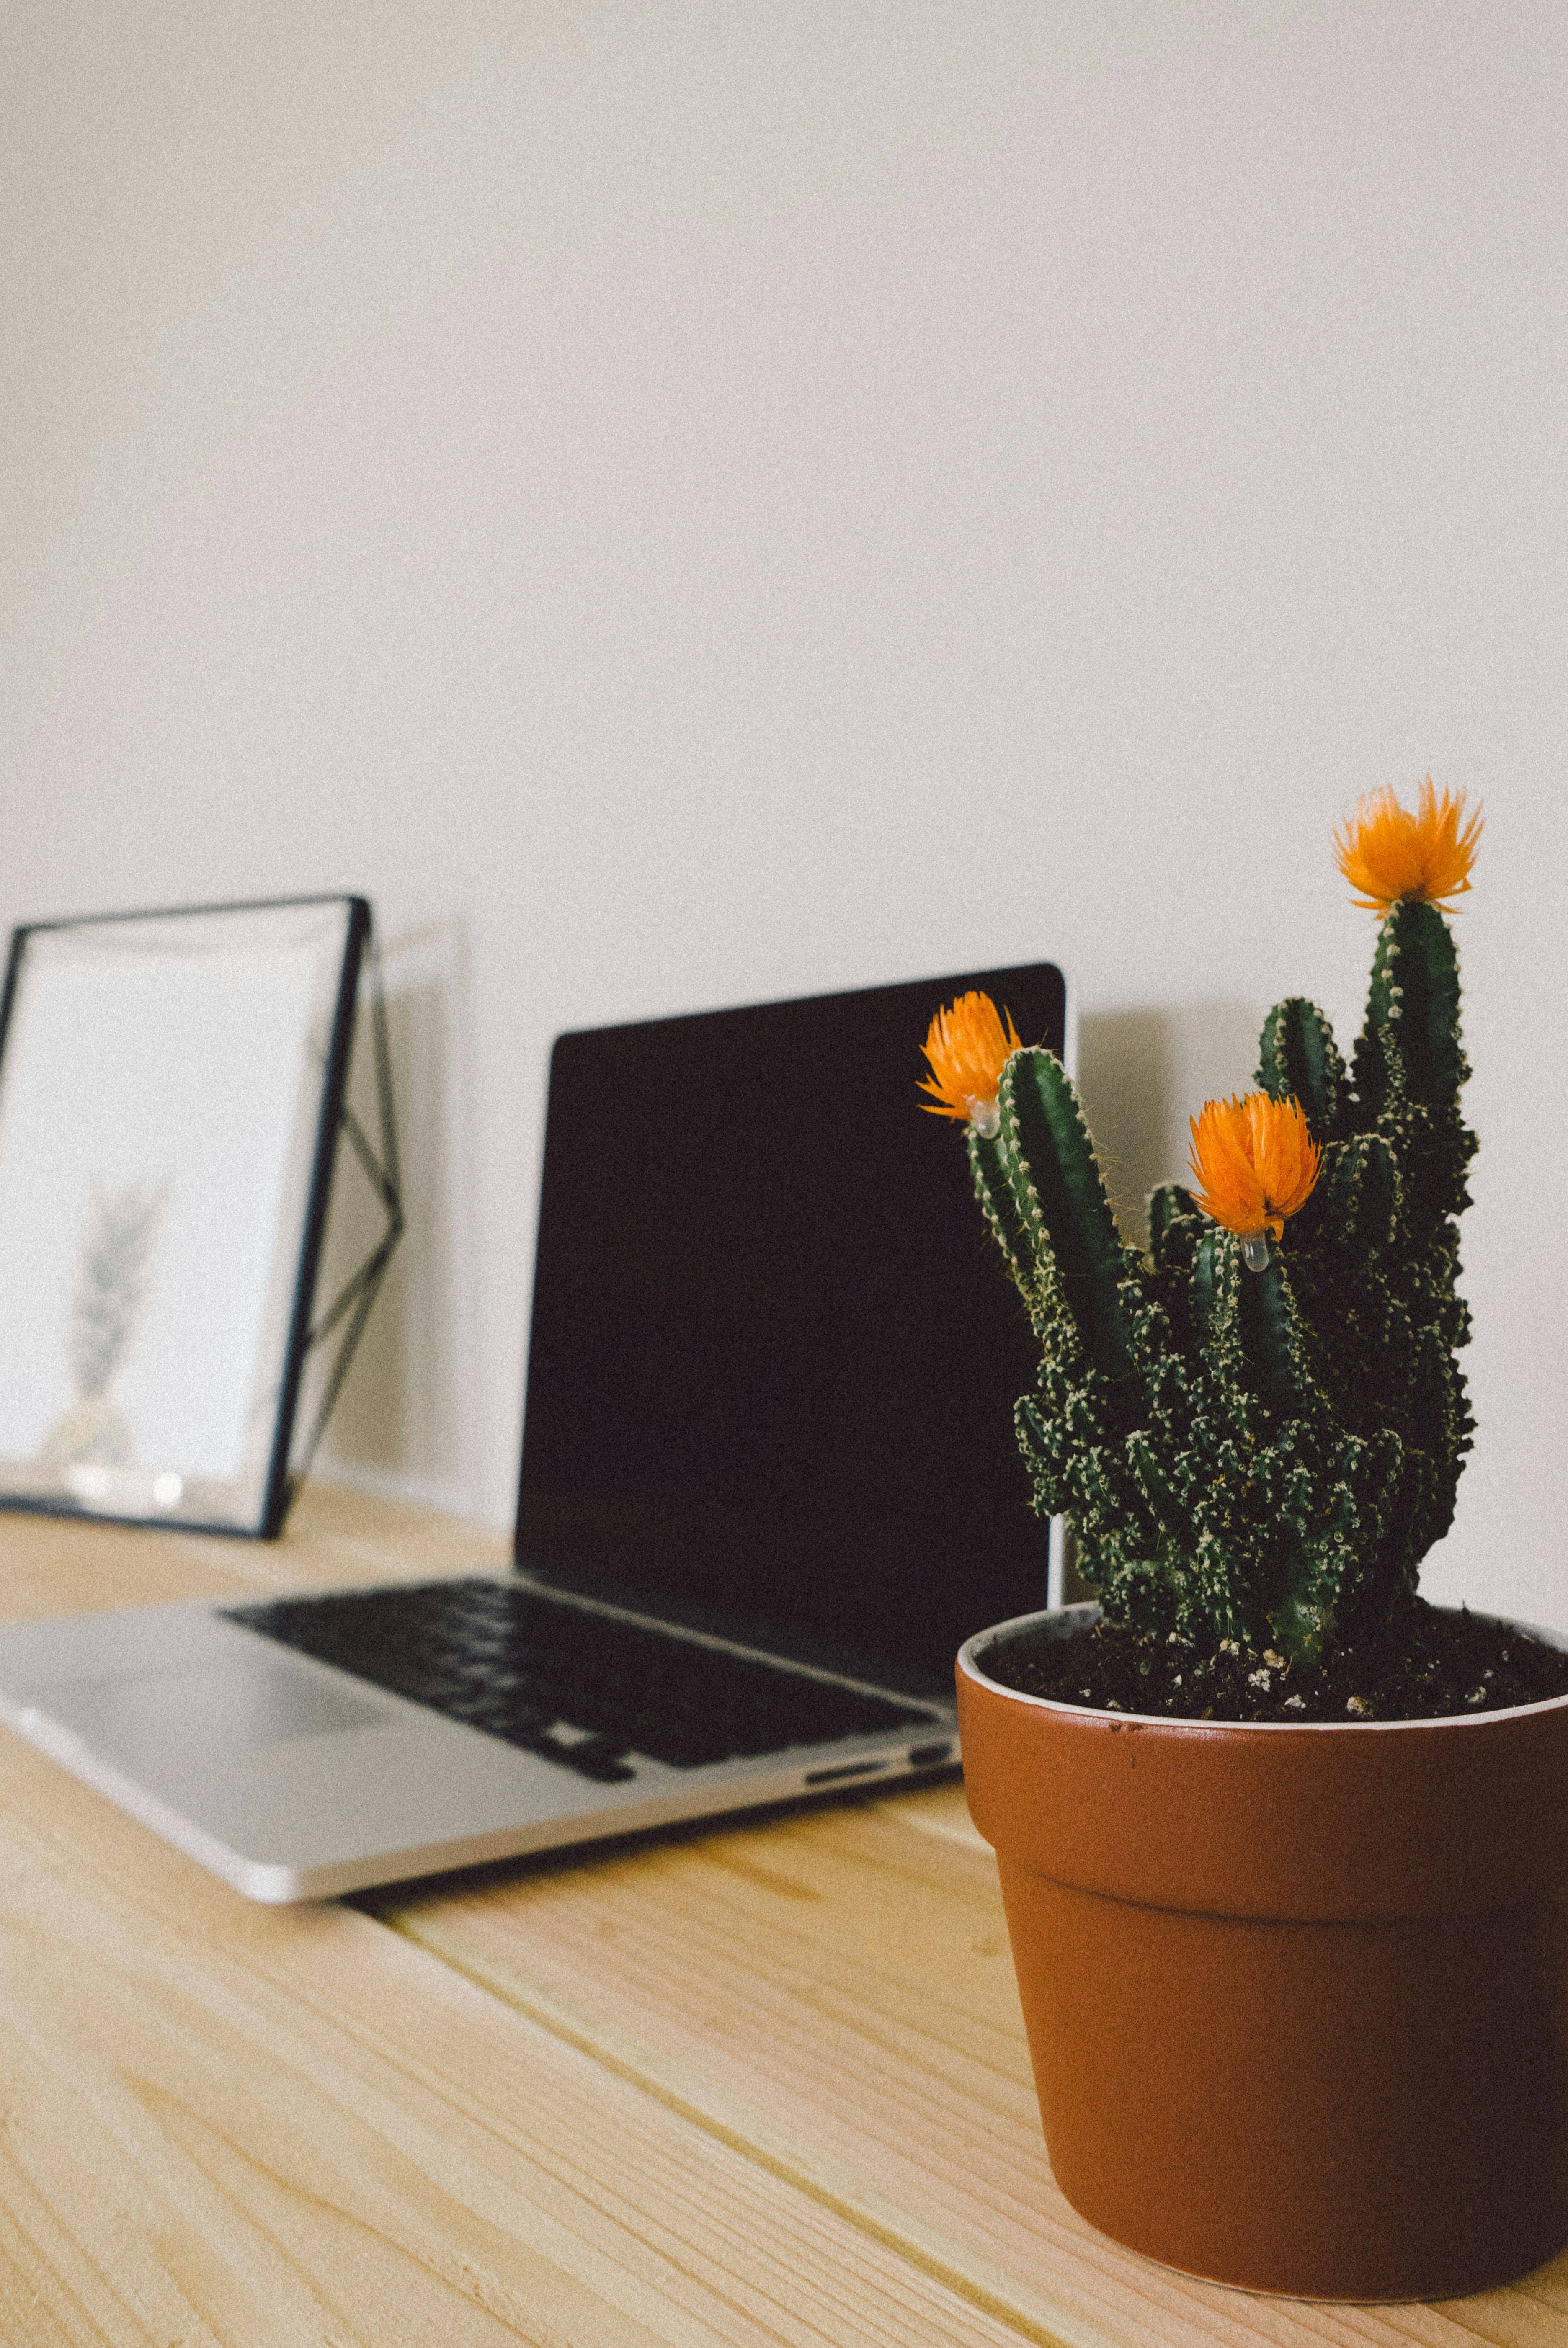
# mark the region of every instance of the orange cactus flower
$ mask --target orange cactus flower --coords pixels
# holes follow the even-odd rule
[[[1389,787],[1362,797],[1354,819],[1335,834],[1336,862],[1343,875],[1358,892],[1356,902],[1385,915],[1401,900],[1413,899],[1437,903],[1466,891],[1483,819],[1479,810],[1462,829],[1464,793],[1436,792],[1429,776],[1420,787],[1418,811],[1406,811]]]
[[[939,1010],[933,1018],[923,1050],[933,1073],[920,1086],[935,1097],[935,1104],[923,1104],[928,1112],[975,1124],[982,1133],[993,1138],[999,1128],[997,1098],[1002,1073],[1008,1057],[1022,1045],[1009,1013],[1003,1019],[988,994],[974,990],[957,998],[949,1011]]]
[[[1305,1113],[1295,1098],[1279,1102],[1259,1090],[1242,1097],[1210,1101],[1191,1122],[1191,1164],[1197,1204],[1213,1220],[1248,1242],[1282,1235],[1284,1220],[1304,1207],[1317,1179],[1321,1150],[1311,1139]]]

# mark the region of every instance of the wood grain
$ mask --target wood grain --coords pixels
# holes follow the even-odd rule
[[[1074,2343],[1336,2343],[1567,2342],[1568,2259],[1517,2289],[1444,2308],[1338,2309],[1252,2297],[1190,2281],[1116,2248],[1079,2219],[1057,2192],[1046,2160],[991,1855],[969,1825],[958,1787],[800,1814],[759,1828],[710,1830],[573,1862],[536,1862],[383,1896],[374,1912],[584,2050],[939,2274],[962,2278],[1025,2328]]]
[[[522,2340],[554,2348],[781,2343],[996,2348],[1023,2340],[1072,2348],[1456,2347],[1568,2348],[1568,2257],[1512,2289],[1440,2307],[1344,2309],[1259,2299],[1194,2282],[1116,2249],[1066,2207],[1046,2163],[991,1855],[971,1828],[956,1786],[690,1830],[301,1910],[254,1909],[20,1743],[0,1733],[0,2338],[6,2343],[449,2344]],[[17,1615],[505,1567],[501,1536],[353,1493],[310,1486],[276,1546],[16,1517],[0,1518],[0,1611]]]
[[[1017,2338],[1012,2326],[826,2207],[366,1915],[340,1907],[253,1909],[14,1739],[0,1736],[0,2318],[5,2342],[242,2343],[455,2348],[519,2340],[560,2348],[913,2343],[999,2348]]]

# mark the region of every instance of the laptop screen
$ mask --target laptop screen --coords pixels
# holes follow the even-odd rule
[[[973,1196],[960,1128],[922,1112],[923,1043],[934,1010],[977,985],[1010,1012],[1024,1040],[1063,1049],[1064,985],[1057,969],[1041,964],[561,1035],[552,1058],[516,1544],[518,1564],[550,1581],[899,1688],[950,1695],[955,1648],[976,1629],[1046,1602],[1047,1540],[1013,1435],[1013,1405],[1035,1376],[1028,1320]]]

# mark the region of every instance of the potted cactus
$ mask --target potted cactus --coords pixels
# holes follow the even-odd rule
[[[1472,1426],[1458,1359],[1468,1321],[1455,1284],[1468,1160],[1457,962],[1447,905],[1467,889],[1480,819],[1428,781],[1413,813],[1380,792],[1336,838],[1339,866],[1380,919],[1366,1022],[1347,1069],[1322,1012],[1293,997],[1264,1022],[1256,1092],[1207,1106],[1192,1122],[1192,1182],[1154,1193],[1147,1253],[1121,1240],[1070,1079],[982,996],[939,1014],[925,1045],[936,1112],[963,1121],[976,1195],[1037,1332],[1041,1369],[1016,1419],[1040,1512],[1067,1514],[1097,1601],[996,1626],[966,1643],[956,1672],[966,1783],[975,1822],[995,1848],[1050,2158],[1067,2198],[1115,2238],[1181,2268],[1252,2289],[1351,2300],[1448,2296],[1517,2276],[1568,2239],[1568,1641],[1420,1600],[1419,1563],[1449,1525]]]

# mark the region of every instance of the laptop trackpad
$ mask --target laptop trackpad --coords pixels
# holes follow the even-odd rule
[[[33,1706],[46,1718],[59,1724],[106,1760],[134,1772],[175,1757],[189,1765],[232,1763],[263,1747],[345,1730],[387,1725],[395,1707],[272,1658],[247,1658],[244,1663],[128,1673],[102,1677],[58,1682],[33,1692]]]

